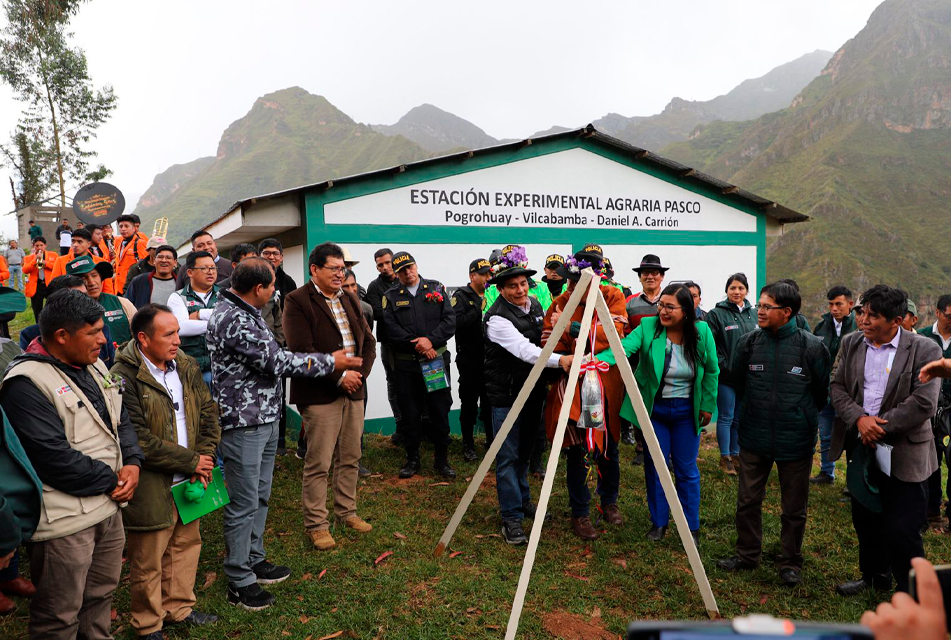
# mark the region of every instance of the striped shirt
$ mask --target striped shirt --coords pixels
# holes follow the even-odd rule
[[[315,283],[315,288],[325,299],[330,307],[331,311],[342,337],[343,347],[349,357],[355,356],[356,348],[355,339],[351,330],[346,312],[340,299],[343,294],[342,290],[331,296],[324,294]]]

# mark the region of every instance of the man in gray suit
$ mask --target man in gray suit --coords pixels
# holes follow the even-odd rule
[[[932,341],[900,328],[907,309],[907,297],[903,291],[877,284],[862,295],[863,316],[858,331],[842,338],[839,365],[831,385],[831,400],[837,415],[833,440],[845,444],[849,462],[847,480],[852,496],[852,517],[859,543],[859,561],[862,578],[839,585],[836,590],[843,595],[854,595],[868,588],[889,589],[894,576],[899,591],[908,592],[908,575],[912,558],[925,556],[920,530],[926,520],[927,498],[927,480],[936,468],[930,419],[936,411],[940,384],[936,379],[923,384],[918,377],[920,368],[941,356],[939,347]]]

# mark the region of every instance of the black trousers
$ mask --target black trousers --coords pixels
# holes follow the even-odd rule
[[[935,440],[935,446],[938,465],[938,469],[930,476],[927,482],[928,497],[927,508],[927,512],[929,516],[936,515],[940,515],[942,500],[941,467],[946,457],[946,450],[941,442]],[[950,472],[946,483],[949,500],[951,500],[951,474]],[[946,511],[951,514],[951,508]]]
[[[421,371],[416,372],[394,369],[393,374],[404,428],[405,446],[408,458],[418,458],[420,442],[426,434],[434,444],[436,459],[445,458],[450,440],[448,416],[452,403],[451,387],[437,391],[427,392],[425,382]],[[428,421],[423,425],[423,413],[427,415]],[[446,373],[448,378],[450,374],[447,366]]]
[[[775,461],[771,458],[741,449],[739,455],[740,463],[736,518],[737,540],[736,550],[739,557],[746,562],[759,564],[762,550],[762,504],[765,497],[768,478],[774,463],[778,468],[781,496],[781,552],[778,563],[780,569],[789,568],[802,569],[803,564],[802,547],[807,518],[807,509],[812,461],[812,456],[796,461]]]
[[[457,361],[457,366],[459,373],[459,391],[461,407],[460,414],[460,424],[464,445],[472,446],[474,442],[474,429],[477,419],[481,419],[484,425],[490,425],[491,417],[484,382],[484,363],[480,361],[471,362],[460,357]],[[492,428],[486,428],[487,438],[492,432]]]
[[[402,434],[403,422],[399,403],[396,380],[398,374],[394,370],[390,362],[391,348],[384,342],[381,346],[381,359],[386,379],[388,400],[396,423],[396,432]]]
[[[925,557],[920,528],[925,524],[928,494],[927,482],[904,482],[875,470],[870,470],[870,481],[878,486],[882,504],[882,513],[875,513],[852,498],[852,519],[859,543],[859,563],[862,576],[867,579],[891,574],[896,580],[898,591],[908,592],[908,577],[912,557]]]
[[[44,304],[47,286],[45,280],[38,280],[35,294],[31,299],[31,306],[37,323],[38,322],[39,316]]]

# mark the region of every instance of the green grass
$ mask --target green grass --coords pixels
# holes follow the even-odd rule
[[[450,546],[460,555],[434,560],[431,554],[477,463],[462,463],[457,439],[451,451],[460,479],[441,487],[426,463],[422,477],[403,482],[394,477],[403,456],[381,436],[367,435],[365,464],[380,474],[359,481],[359,513],[375,526],[367,536],[333,528],[339,546],[328,552],[313,551],[303,531],[300,498],[301,461],[289,456],[278,459],[266,541],[269,560],[290,565],[293,577],[273,588],[278,604],[265,611],[252,614],[228,605],[221,561],[224,551],[220,512],[206,517],[202,522],[204,543],[198,574],[198,608],[222,616],[214,628],[190,631],[191,638],[320,638],[339,631],[354,638],[502,638],[526,547],[506,546],[501,540],[493,475],[486,480]],[[520,638],[552,638],[547,628],[568,630],[567,620],[603,627],[612,637],[622,634],[629,620],[671,618],[704,619],[705,613],[685,555],[673,530],[661,543],[650,543],[644,535],[649,527],[642,468],[631,466],[632,447],[622,447],[621,508],[626,521],[623,528],[607,530],[595,544],[583,544],[568,532],[564,468],[559,469],[549,510],[554,516],[543,533],[521,624]],[[732,576],[714,567],[714,560],[732,554],[736,480],[720,474],[714,439],[706,437],[702,452],[701,554],[722,614],[731,617],[753,612],[822,621],[854,622],[880,599],[872,594],[846,600],[833,593],[836,583],[857,577],[857,545],[848,504],[840,501],[843,480],[812,490],[805,544],[804,584],[794,589],[781,587],[772,561],[779,552],[779,499],[776,475],[771,476],[764,512],[765,557],[759,570]],[[134,638],[129,622],[128,576],[126,571],[116,595],[118,638]],[[27,606],[23,601],[16,612],[0,621],[0,638],[26,638]],[[925,547],[933,561],[946,561],[951,550],[951,537],[929,531]],[[189,630],[169,631],[170,638],[187,637]],[[387,550],[394,553],[377,566],[373,561]],[[536,496],[542,483],[533,479],[531,488]]]

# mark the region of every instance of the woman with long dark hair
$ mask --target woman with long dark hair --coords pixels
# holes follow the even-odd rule
[[[676,481],[677,492],[695,542],[699,537],[700,474],[697,465],[701,428],[709,423],[716,404],[719,369],[714,339],[706,322],[696,320],[693,299],[689,289],[682,284],[670,284],[660,294],[657,317],[646,317],[622,342],[626,355],[639,354],[635,378],[665,458],[671,460]],[[656,466],[648,452],[645,468],[648,504],[652,525],[647,535],[653,542],[664,538],[669,521],[670,510],[657,474]],[[621,410],[622,417],[639,426],[629,397],[625,397]],[[607,351],[597,357],[611,364],[615,362],[613,353]]]
[[[749,290],[749,283],[744,273],[735,273],[728,278],[725,287],[726,299],[717,303],[714,309],[707,313],[706,321],[714,337],[720,371],[719,386],[717,396],[717,407],[718,413],[716,434],[721,456],[720,469],[728,475],[736,475],[739,463],[739,436],[738,431],[739,415],[734,387],[734,374],[730,366],[736,346],[741,337],[758,328],[757,317],[746,297]],[[744,372],[735,372],[740,376]]]

